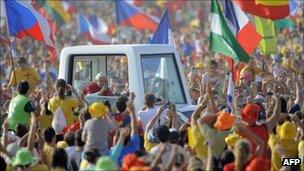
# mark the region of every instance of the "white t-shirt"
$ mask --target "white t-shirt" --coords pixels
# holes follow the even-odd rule
[[[71,157],[76,151],[76,147],[75,146],[72,146],[65,148],[65,150],[67,154],[68,158],[72,158]]]
[[[138,119],[141,123],[143,130],[144,132],[148,123],[156,113],[158,108],[156,107],[153,108],[147,109],[143,111],[139,111],[137,115]],[[160,122],[161,124],[164,123],[167,112],[167,110],[163,110],[165,111],[160,115]]]

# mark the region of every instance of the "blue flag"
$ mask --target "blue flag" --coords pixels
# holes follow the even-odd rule
[[[156,31],[153,36],[152,39],[150,39],[149,43],[152,44],[169,44],[173,45],[175,43],[171,41],[173,40],[170,35],[171,29],[170,23],[169,19],[168,10],[166,9],[158,26]]]

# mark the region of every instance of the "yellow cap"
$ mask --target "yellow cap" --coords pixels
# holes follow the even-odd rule
[[[90,113],[92,117],[101,117],[105,116],[108,111],[108,107],[102,103],[100,102],[95,102],[89,106],[89,113]]]
[[[57,148],[67,148],[68,146],[66,142],[64,141],[61,141],[57,142],[57,146],[56,144]]]
[[[234,133],[233,134],[229,134],[225,139],[225,143],[226,142],[228,146],[232,147],[236,147],[235,146],[238,140],[242,139],[241,138],[238,134]]]
[[[290,140],[295,138],[296,137],[297,129],[296,131],[296,126],[292,123],[288,121],[286,123],[285,121],[281,127],[280,126],[279,133],[281,138],[284,139],[288,139]]]

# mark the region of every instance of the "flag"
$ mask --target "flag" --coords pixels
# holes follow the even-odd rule
[[[108,25],[101,19],[99,18],[95,15],[90,15],[88,18],[88,19],[94,28],[99,32],[105,34],[107,34],[109,29]]]
[[[169,17],[168,12],[168,10],[166,9],[158,26],[156,31],[151,39],[150,38],[149,44],[167,44],[175,46],[173,35],[171,29]]]
[[[187,1],[185,0],[172,1],[160,0],[156,0],[156,5],[157,5],[162,8],[166,8],[171,12],[177,11],[178,10],[186,6]]]
[[[10,1],[5,1],[6,16],[7,16],[9,35],[12,36],[22,39],[26,36],[29,36],[38,41],[44,42],[51,52],[55,55],[57,55],[53,53],[56,52],[54,42],[52,38],[50,26],[46,18],[45,18],[38,13],[33,7],[29,1],[24,1],[8,0]],[[53,58],[57,56],[52,56]]]
[[[275,28],[278,30],[284,28],[292,29],[293,27],[293,21],[289,18],[284,18],[286,19],[277,20],[274,22]]]
[[[233,81],[233,77],[232,79],[233,73],[231,72],[230,71],[228,83],[227,96],[227,105],[230,113],[232,111],[235,97],[234,94],[235,85]]]
[[[260,42],[259,47],[262,54],[272,54],[277,52],[276,39],[274,23],[273,21],[269,19],[265,19],[255,16],[254,19],[255,19],[255,23],[258,33],[262,36],[262,40]]]
[[[251,54],[258,45],[261,39],[261,37],[257,32],[254,26],[249,20],[245,13],[240,9],[238,5],[234,2],[230,0],[225,0],[225,16],[227,19],[227,23],[230,28],[232,32],[236,37],[237,40],[243,49],[249,54]]]
[[[117,23],[123,25],[131,26],[135,28],[140,30],[147,29],[152,30],[150,31],[155,31],[157,27],[157,22],[152,19],[152,18],[145,14],[137,8],[131,5],[125,1],[120,0],[116,0],[115,2],[116,18]]]
[[[246,63],[249,62],[249,56],[240,45],[231,31],[228,26],[225,20],[221,10],[216,0],[212,0],[211,5],[212,3],[211,12],[211,23],[210,44],[210,49],[215,52],[217,52],[230,57],[234,59],[237,62],[241,62],[241,61]]]
[[[289,4],[290,14],[291,16],[295,16],[299,8],[300,10],[301,8],[301,4],[302,6],[303,2],[298,0],[289,0]]]
[[[274,20],[280,19],[284,18],[289,15],[290,11],[289,9],[288,0],[235,0],[234,2],[238,4],[242,10],[253,15]]]
[[[65,11],[69,13],[70,14],[76,13],[77,12],[77,8],[73,1],[69,0],[62,0],[60,1],[62,6],[64,10]]]
[[[245,66],[245,64],[240,62],[236,64],[233,59],[228,57],[224,57],[225,61],[229,64],[230,68],[230,72],[228,80],[228,84],[227,95],[226,99],[228,107],[229,112],[233,111],[232,110],[235,98],[234,94],[235,90],[235,86],[237,83],[240,77],[240,73],[241,71]]]
[[[137,7],[142,6],[143,5],[143,1],[141,0],[126,0],[127,3],[128,1],[128,3]]]
[[[80,13],[78,15],[78,33],[86,36],[90,39],[93,44],[106,44],[110,43],[110,37],[104,33],[101,33],[103,32],[97,30],[93,25],[85,16]]]
[[[37,0],[39,1],[34,1],[37,6],[39,6],[39,11],[44,11],[40,13],[44,13],[47,18],[54,20],[56,24],[57,29],[58,29],[70,20],[70,14],[66,11],[65,11],[61,2],[60,1],[50,0],[45,1]]]

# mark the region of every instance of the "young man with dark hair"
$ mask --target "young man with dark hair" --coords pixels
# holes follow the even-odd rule
[[[82,141],[82,131],[81,129],[77,131],[76,131],[74,135],[75,137],[75,141],[76,145],[75,147],[75,151],[72,155],[68,157],[68,170],[73,171],[78,171],[80,167],[81,159],[82,161],[83,148],[85,144],[86,143]]]
[[[73,132],[67,132],[64,136],[64,140],[67,144],[69,146],[65,148],[66,152],[68,156],[68,158],[70,158],[72,154],[73,155],[75,151],[76,146],[75,148],[75,137]]]
[[[28,82],[27,81],[23,81],[18,84],[18,93],[11,101],[9,106],[8,117],[9,129],[16,131],[16,128],[19,123],[20,123],[28,127],[29,125],[29,123],[30,113],[35,111],[36,109],[35,105],[32,102],[29,98],[28,96],[28,92],[30,87]]]
[[[44,141],[45,141],[43,148],[43,151],[46,156],[47,165],[50,166],[51,166],[52,162],[52,158],[55,148],[55,130],[51,127],[47,127],[49,128],[45,128],[43,132]]]
[[[143,110],[139,111],[138,115],[137,113],[138,120],[139,120],[142,127],[142,128],[144,132],[148,123],[157,111],[155,107],[156,102],[156,98],[154,94],[150,93],[146,93],[144,98],[145,100],[144,105],[145,105]],[[166,111],[165,111],[160,115],[159,119],[160,123],[163,123],[165,119],[166,115]]]
[[[162,147],[163,145],[164,147],[164,152],[162,153],[161,160],[163,162],[161,162],[164,166],[164,168],[169,168],[170,163],[171,161],[169,160],[171,153],[174,150],[176,150],[176,153],[181,153],[183,156],[185,160],[184,159],[184,163],[187,163],[190,157],[190,156],[185,149],[184,149],[180,146],[175,144],[171,144],[170,141],[170,131],[168,127],[164,125],[159,125],[156,129],[156,136],[160,143],[156,146],[151,149],[150,154],[154,155],[154,156],[158,154]]]

